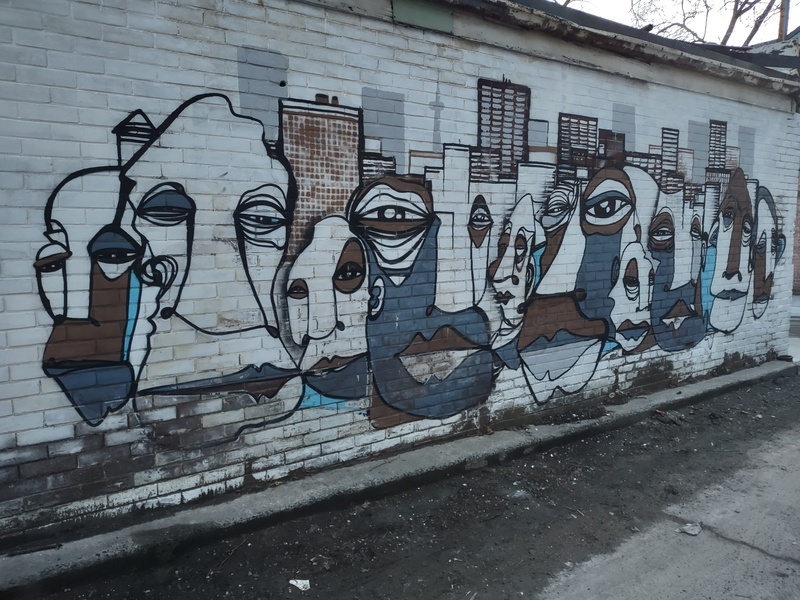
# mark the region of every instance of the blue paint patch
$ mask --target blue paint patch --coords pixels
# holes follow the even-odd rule
[[[535,272],[533,285],[534,289],[537,287],[542,277],[542,258],[545,251],[545,245],[542,245],[536,249],[533,254],[533,257]]]
[[[701,274],[701,291],[702,311],[703,319],[708,327],[709,321],[709,316],[713,305],[714,299],[711,293],[711,288],[712,280],[716,264],[716,247],[709,247],[707,250],[704,268]]]
[[[340,411],[354,411],[360,410],[339,399],[329,397],[317,391],[306,385],[303,398],[298,408],[300,410],[310,408],[321,408]]]
[[[611,352],[620,348],[621,348],[619,343],[612,339],[607,339],[604,343],[602,351],[600,356],[605,356]]]
[[[131,272],[129,282],[126,329],[123,342],[123,360],[129,360],[129,355],[135,327],[139,312],[139,305],[141,297],[141,282],[135,273]]]

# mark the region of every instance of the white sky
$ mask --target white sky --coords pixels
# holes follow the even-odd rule
[[[633,25],[630,13],[631,0],[574,0],[570,7],[628,25]],[[718,19],[710,24],[707,39],[710,43],[719,42],[727,26],[730,13],[718,12]],[[776,17],[763,24],[751,44],[773,40],[777,38],[778,28],[778,21]],[[790,0],[789,21],[788,31],[790,32],[800,26],[800,0]],[[734,30],[734,34],[728,45],[735,45],[743,43],[750,29],[741,24]],[[679,0],[662,0],[662,6],[677,5]],[[778,5],[781,0],[777,0]]]

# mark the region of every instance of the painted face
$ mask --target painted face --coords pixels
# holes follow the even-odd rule
[[[462,256],[465,242],[469,249],[469,263],[471,271],[471,278],[468,284],[472,290],[472,306],[476,306],[485,313],[493,346],[504,341],[511,332],[503,314],[503,304],[497,301],[496,291],[491,283],[493,265],[497,263],[497,253],[500,249],[499,241],[507,224],[502,217],[510,215],[516,204],[516,185],[508,182],[494,182],[470,181],[467,198],[471,200],[471,204],[461,209],[459,229],[454,230],[454,234],[461,238]],[[436,276],[445,278],[453,276],[443,270]],[[529,218],[533,224],[533,213]],[[459,242],[454,243],[459,248]]]
[[[737,169],[732,175],[728,189],[720,204],[718,217],[715,222],[710,241],[716,248],[716,263],[711,284],[711,294],[715,297],[710,314],[710,323],[716,330],[726,333],[733,332],[741,322],[744,314],[751,280],[750,255],[750,247],[754,224],[752,203],[746,180],[741,169]]]
[[[271,291],[277,269],[282,257],[289,225],[287,199],[289,176],[284,165],[269,156],[262,141],[263,129],[260,123],[234,114],[223,97],[203,98],[184,106],[166,122],[167,126],[156,141],[130,162],[124,173],[134,185],[129,197],[136,212],[135,225],[146,238],[154,254],[170,256],[178,262],[181,284],[170,298],[173,313],[197,330],[213,335],[220,335],[274,325],[275,319],[271,301]],[[225,127],[227,146],[213,149],[215,137],[209,135],[209,129]],[[224,286],[226,293],[217,295],[208,286]],[[202,170],[208,176],[198,177],[198,167],[193,161],[207,166]],[[191,300],[181,305],[180,296],[186,296]],[[176,161],[176,154],[183,154],[183,161]]]
[[[533,197],[527,195],[519,201],[506,221],[498,245],[498,256],[489,267],[489,275],[496,294],[495,299],[499,303],[503,321],[502,330],[516,330],[523,322],[526,304],[532,294],[536,278],[536,263],[533,256],[537,245],[535,227]]]
[[[614,304],[611,314],[612,323],[616,332],[616,340],[626,354],[638,351],[644,346],[650,330],[650,306],[655,273],[652,262],[648,258],[642,245],[636,242],[629,245],[623,250],[619,266],[612,271],[613,285],[610,296]]]
[[[382,400],[395,409],[417,416],[441,418],[456,414],[487,397],[491,385],[492,361],[488,346],[488,325],[484,312],[472,305],[473,291],[464,291],[463,273],[467,264],[462,255],[459,271],[451,271],[445,281],[439,281],[442,264],[438,259],[438,242],[442,243],[444,256],[455,260],[453,222],[453,214],[442,214],[448,225],[444,226],[429,191],[419,182],[385,177],[360,190],[354,195],[349,208],[351,227],[366,244],[370,277],[370,318],[367,322],[367,340],[375,387]]]
[[[179,383],[166,364],[172,362],[172,355],[154,351],[145,374],[146,394],[187,395],[224,392],[249,395],[253,399],[272,399],[297,372],[278,336],[271,291],[284,252],[291,213],[291,178],[282,161],[269,155],[263,140],[262,123],[234,113],[227,99],[217,95],[200,96],[184,104],[160,126],[154,139],[135,154],[124,169],[136,228],[142,234],[152,255],[166,257],[177,266],[176,288],[165,297],[158,331],[153,339],[154,350],[173,346],[176,335],[195,348],[195,369],[179,376]],[[293,388],[286,404],[294,406],[297,390]]]
[[[306,381],[318,391],[335,398],[359,398],[367,394],[366,333],[366,321],[369,310],[369,298],[366,255],[363,244],[351,232],[344,217],[332,216],[322,220],[315,225],[311,242],[299,255],[290,270],[286,292],[292,338],[304,351],[299,365],[305,373]]]
[[[610,168],[601,170],[592,178],[582,196],[580,210],[581,228],[586,239],[586,251],[578,271],[577,288],[583,290],[586,296],[580,301],[580,308],[589,318],[599,318],[611,323],[610,315],[614,304],[610,298],[613,264],[619,263],[622,249],[635,242],[641,242],[641,228],[637,213],[637,205],[654,206],[658,192],[657,182],[646,172],[636,167],[625,167],[624,169]]]
[[[701,287],[699,282],[705,248],[702,239],[703,208],[684,201],[682,192],[674,194],[660,193],[655,215],[650,222],[648,234],[648,248],[657,264],[651,317],[656,341],[664,351],[673,351],[694,347],[705,335],[705,324],[702,317]]]
[[[777,213],[774,201],[768,189],[764,187],[758,187],[756,206],[756,222],[755,235],[752,252],[753,260],[753,303],[752,308],[753,314],[756,319],[760,318],[765,312],[771,299],[775,268],[782,255],[786,244],[785,238],[778,228]]]
[[[579,309],[578,302],[582,296],[576,289],[576,270],[574,265],[583,262],[586,241],[581,229],[578,206],[579,186],[577,182],[559,184],[546,198],[543,204],[537,207],[537,215],[543,227],[546,245],[541,260],[543,276],[526,311],[518,343],[519,354],[527,382],[537,402],[546,403],[559,389],[566,393],[576,392],[588,382],[595,370],[608,329],[603,320],[587,318]]]
[[[54,323],[52,332],[44,351],[43,367],[46,374],[55,379],[84,420],[91,425],[99,425],[108,413],[122,407],[135,392],[137,379],[149,350],[148,340],[152,330],[150,319],[158,310],[158,298],[173,279],[168,266],[160,267],[155,261],[145,262],[143,240],[121,217],[119,169],[110,168],[86,171],[73,175],[60,184],[47,203],[45,220],[48,243],[39,250],[35,266],[41,298]]]

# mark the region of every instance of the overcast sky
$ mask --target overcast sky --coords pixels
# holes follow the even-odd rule
[[[570,7],[628,25],[633,25],[630,10],[631,0],[574,0]],[[775,18],[764,23],[751,44],[773,40],[777,37],[778,29],[778,20]],[[718,42],[727,27],[729,14],[720,12],[718,21],[710,24],[708,42]],[[800,0],[790,0],[789,33],[800,25]],[[749,30],[739,25],[735,31],[734,35],[729,44],[734,45],[743,43]],[[678,4],[678,0],[662,0],[664,7],[671,3]],[[743,28],[739,32],[739,27]]]

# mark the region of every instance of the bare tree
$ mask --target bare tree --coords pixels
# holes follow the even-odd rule
[[[780,4],[777,0],[674,0],[666,2],[662,0],[630,0],[632,17],[635,26],[640,27],[652,25],[654,33],[668,37],[693,42],[718,43],[724,45],[732,43],[733,39],[744,39],[737,45],[748,46],[767,19],[779,16]],[[724,28],[718,27],[720,23],[726,24]]]

